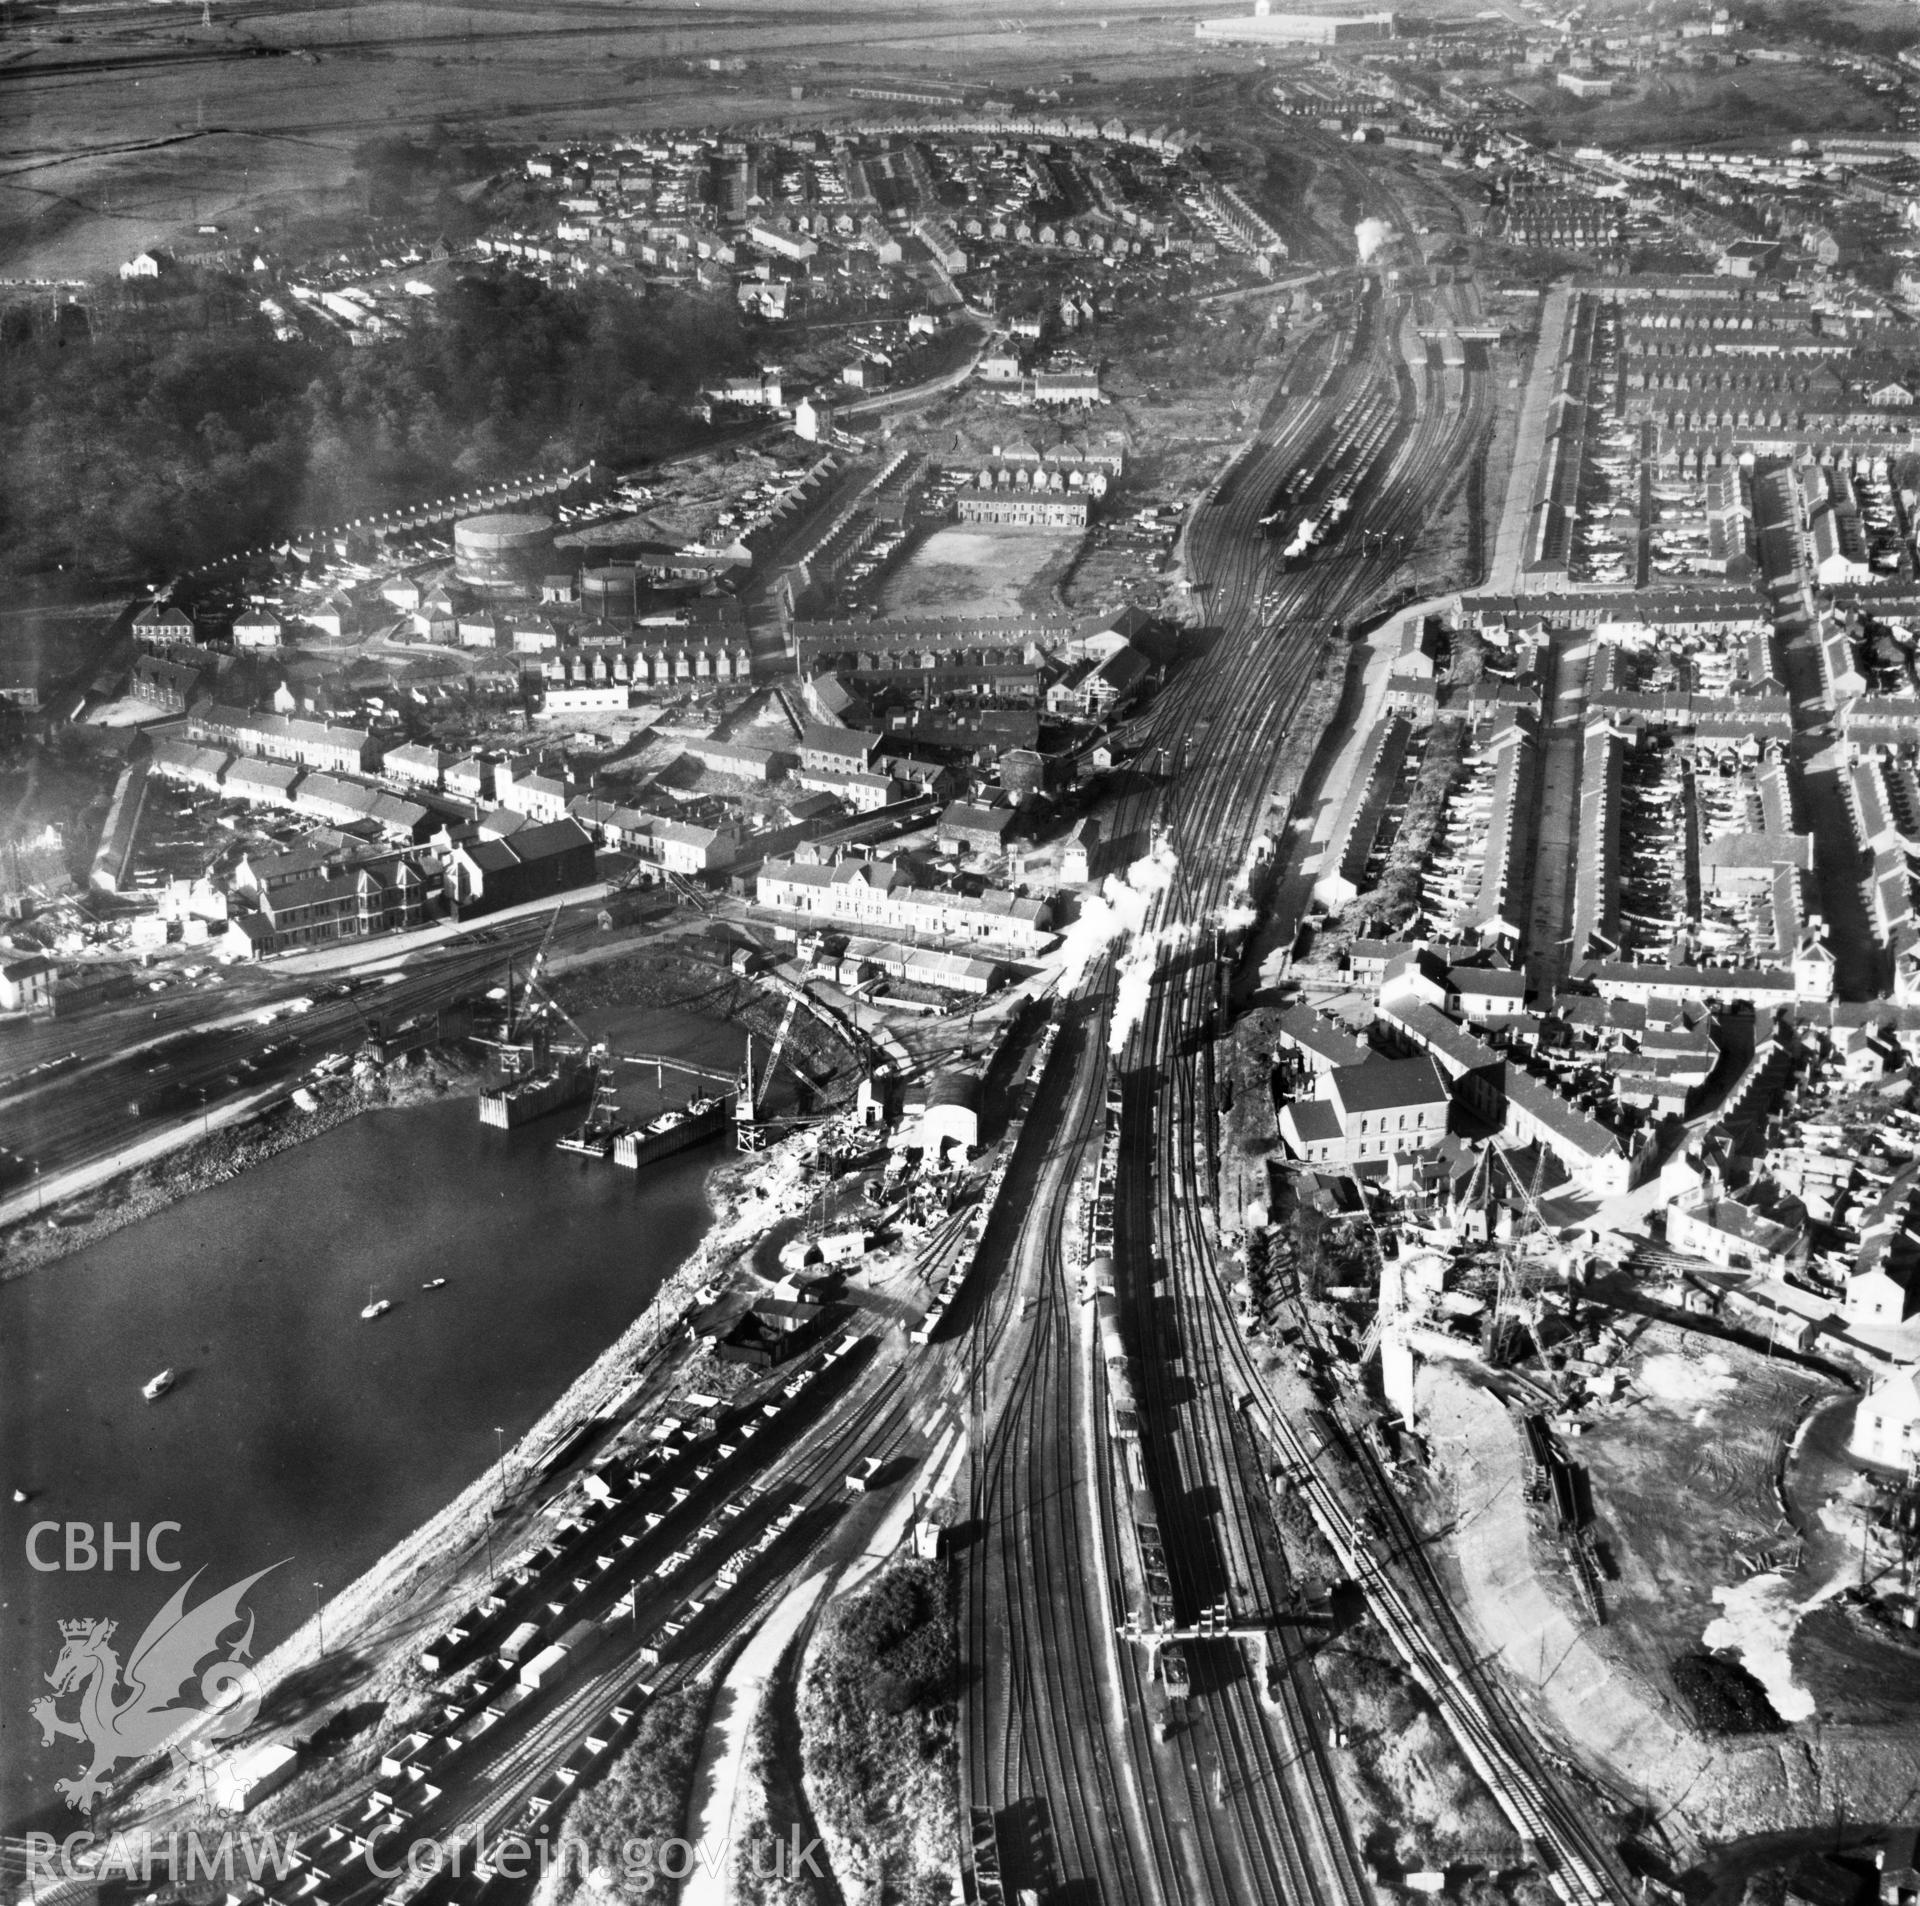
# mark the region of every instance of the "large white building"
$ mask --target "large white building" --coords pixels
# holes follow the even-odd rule
[[[915,886],[906,871],[892,862],[849,859],[832,866],[767,860],[757,876],[756,897],[761,906],[827,923],[855,926],[872,933],[916,933],[951,939],[989,942],[1027,953],[1040,952],[1051,940],[1051,911],[1047,902],[991,887],[978,894]]]
[[[1328,46],[1393,38],[1393,14],[1385,11],[1269,11],[1269,0],[1258,0],[1251,15],[1201,20],[1195,26],[1196,38],[1204,42]]]
[[[1908,1368],[1877,1382],[1857,1406],[1849,1453],[1863,1461],[1910,1474],[1920,1458],[1920,1373]]]

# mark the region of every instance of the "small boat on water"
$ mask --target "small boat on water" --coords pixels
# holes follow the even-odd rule
[[[428,1280],[422,1284],[422,1290],[434,1290],[442,1288],[447,1284],[448,1280],[443,1276]]]
[[[375,1300],[372,1287],[369,1286],[369,1302],[362,1308],[359,1314],[362,1320],[373,1320],[387,1313],[392,1307],[391,1301],[383,1298]]]
[[[143,1398],[150,1402],[157,1400],[164,1395],[174,1386],[177,1373],[169,1366],[153,1376],[142,1387]]]

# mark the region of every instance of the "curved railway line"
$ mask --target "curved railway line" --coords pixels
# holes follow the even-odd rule
[[[1392,380],[1401,418],[1356,488],[1347,544],[1268,587],[1251,519],[1292,467],[1313,467],[1333,446],[1323,433],[1303,445],[1287,431],[1239,463],[1190,538],[1190,562],[1213,582],[1219,664],[1183,677],[1158,711],[1163,736],[1205,735],[1166,795],[1162,817],[1180,864],[1160,919],[1186,923],[1190,940],[1229,898],[1257,830],[1281,735],[1316,663],[1323,629],[1363,610],[1382,573],[1365,549],[1402,549],[1476,448],[1492,405],[1483,358],[1448,371],[1400,348],[1401,311],[1362,310],[1349,369],[1330,373],[1320,393],[1324,409],[1359,379]],[[1161,1359],[1159,1400],[1179,1402],[1158,1428],[1162,1511],[1183,1561],[1174,1586],[1183,1610],[1225,1604],[1231,1619],[1265,1619],[1276,1583],[1261,1568],[1252,1499],[1262,1491],[1252,1430],[1302,1464],[1306,1447],[1264,1399],[1257,1370],[1229,1315],[1214,1251],[1211,1050],[1221,999],[1219,953],[1196,942],[1172,961],[1126,1051],[1138,1101],[1122,1151],[1135,1315],[1149,1325],[1136,1341],[1179,1351],[1183,1371]],[[1352,1555],[1370,1603],[1516,1825],[1535,1842],[1563,1897],[1580,1905],[1622,1897],[1625,1885],[1609,1849],[1560,1786],[1524,1723],[1482,1671],[1390,1486],[1362,1450],[1355,1460],[1366,1512],[1394,1533],[1397,1557],[1385,1565]],[[1200,1709],[1211,1714],[1226,1811],[1238,1813],[1240,1846],[1278,1850],[1277,1794],[1292,1800],[1300,1858],[1319,1867],[1313,1898],[1326,1898],[1349,1871],[1350,1846],[1294,1646],[1282,1649],[1298,1704],[1283,1713],[1290,1742],[1282,1751],[1238,1664],[1228,1659]],[[1322,1478],[1317,1513],[1336,1532],[1353,1508]],[[1153,1325],[1151,1284],[1163,1276],[1174,1329]],[[1262,1737],[1283,1766],[1262,1765]],[[1219,1663],[1227,1643],[1201,1644]]]
[[[1113,1444],[1094,1459],[1097,1540],[1075,1480],[1074,1426],[1105,1422],[1107,1378],[1097,1358],[1084,1375],[1073,1352],[1070,1278],[1061,1254],[1055,1199],[1036,1200],[1018,1249],[1041,1267],[1016,1321],[1008,1278],[1000,1317],[983,1320],[976,1370],[1020,1355],[984,1453],[974,1501],[976,1540],[966,1564],[968,1686],[965,1760],[969,1797],[998,1840],[994,1885],[1088,1884],[1103,1900],[1282,1898],[1309,1906],[1367,1906],[1373,1895],[1339,1796],[1302,1642],[1283,1623],[1293,1592],[1264,1511],[1259,1449],[1211,1373],[1225,1366],[1231,1322],[1208,1301],[1213,1253],[1195,1185],[1211,1185],[1211,1125],[1194,1053],[1212,1032],[1214,960],[1200,958],[1191,933],[1180,957],[1193,983],[1159,989],[1126,1051],[1134,1073],[1123,1106],[1116,1253],[1135,1267],[1124,1288],[1130,1337],[1141,1350],[1142,1475],[1159,1507],[1177,1624],[1224,1618],[1268,1627],[1272,1673],[1261,1688],[1238,1642],[1193,1643],[1193,1683],[1168,1741],[1155,1742],[1149,1723],[1160,1697],[1150,1657],[1129,1642],[1117,1655],[1128,1756],[1118,1766],[1095,1744],[1108,1719],[1086,1599],[1043,1589],[1064,1575],[1106,1584],[1103,1615],[1120,1627],[1129,1612],[1119,1564],[1132,1497]],[[1402,352],[1401,310],[1367,287],[1347,320],[1302,348],[1255,438],[1215,484],[1189,533],[1189,570],[1213,589],[1214,645],[1177,678],[1148,723],[1148,736],[1182,764],[1163,802],[1182,867],[1164,918],[1198,924],[1226,897],[1262,816],[1273,763],[1330,631],[1365,604],[1478,429],[1486,396],[1471,381],[1454,407],[1436,372],[1416,381]],[[1260,534],[1260,517],[1288,478],[1351,492],[1347,539],[1292,573],[1277,573],[1278,542]],[[1058,1146],[1074,1162],[1093,1149],[1098,1055],[1083,1049]],[[1146,797],[1135,797],[1126,833],[1145,820]]]

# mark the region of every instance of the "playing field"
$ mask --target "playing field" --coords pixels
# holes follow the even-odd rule
[[[888,614],[1010,616],[1041,606],[1030,599],[1030,591],[1043,586],[1047,573],[1062,571],[1083,538],[1080,531],[1005,530],[948,528],[937,531],[910,556],[887,585],[882,606]]]

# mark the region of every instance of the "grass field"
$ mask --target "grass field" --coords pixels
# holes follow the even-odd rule
[[[888,614],[1013,616],[1032,606],[1031,591],[1050,569],[1063,568],[1083,538],[1078,531],[998,530],[949,527],[937,531],[916,549],[886,586],[883,606]]]
[[[1768,65],[1755,63],[1730,71],[1704,72],[1672,71],[1639,78],[1625,96],[1598,102],[1577,103],[1549,82],[1514,83],[1512,90],[1535,106],[1540,122],[1558,136],[1601,145],[1671,144],[1682,126],[1689,142],[1773,141],[1797,134],[1892,132],[1895,123],[1891,106],[1842,77],[1807,64]]]

